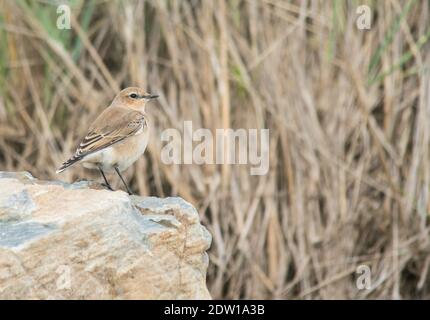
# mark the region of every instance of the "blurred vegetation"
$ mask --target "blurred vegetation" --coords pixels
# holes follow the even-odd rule
[[[430,136],[429,55],[430,20],[429,1],[412,0],[404,1],[286,1],[280,0],[178,1],[68,1],[72,11],[72,27],[69,31],[56,29],[58,1],[0,0],[0,170],[27,170],[40,179],[99,178],[77,166],[58,177],[54,171],[75,149],[91,121],[111,100],[120,88],[136,84],[161,95],[159,101],[148,108],[153,124],[153,137],[145,155],[126,175],[140,195],[181,196],[197,207],[203,222],[213,235],[207,284],[214,298],[430,298],[429,190],[430,174],[429,150]],[[264,176],[250,176],[247,165],[165,165],[160,161],[161,131],[167,128],[182,128],[183,120],[193,120],[193,128],[270,128],[270,172]],[[362,264],[370,266],[372,273],[372,290],[358,290],[356,268]],[[371,30],[359,30],[356,26],[357,6],[368,4],[372,13]]]

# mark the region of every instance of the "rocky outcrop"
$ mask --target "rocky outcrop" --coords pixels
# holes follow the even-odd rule
[[[28,173],[14,173],[0,172],[0,299],[211,299],[206,286],[206,272],[208,264],[207,250],[211,242],[211,236],[200,223],[198,213],[191,205],[180,198],[164,198],[130,196],[121,191],[97,190],[87,182],[68,184],[57,181],[41,181],[34,178]]]

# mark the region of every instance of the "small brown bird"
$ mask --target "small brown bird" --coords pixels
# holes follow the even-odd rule
[[[140,88],[136,87],[130,87],[121,91],[113,100],[109,107],[104,110],[91,125],[86,136],[81,142],[75,153],[70,159],[63,163],[57,171],[58,174],[79,161],[87,168],[99,170],[105,182],[107,188],[112,189],[104,173],[116,171],[129,194],[133,194],[121,174],[121,173],[136,161],[144,152],[148,143],[149,131],[149,125],[147,117],[145,113],[145,106],[147,102],[158,97],[158,95],[151,94]]]

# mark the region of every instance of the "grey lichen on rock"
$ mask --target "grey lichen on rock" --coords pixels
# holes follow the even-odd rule
[[[207,252],[211,242],[211,235],[200,223],[199,215],[195,208],[181,198],[164,198],[129,196],[124,192],[95,189],[87,181],[69,184],[58,181],[41,181],[34,178],[28,173],[18,173],[0,172],[0,299],[211,299],[206,284],[206,272],[209,262]]]

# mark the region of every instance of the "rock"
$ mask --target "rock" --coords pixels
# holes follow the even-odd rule
[[[206,286],[206,272],[208,264],[207,250],[211,242],[211,235],[200,223],[197,211],[181,198],[164,198],[130,196],[121,191],[96,190],[89,182],[69,184],[58,181],[41,181],[34,178],[28,173],[12,173],[0,172],[0,299],[211,299]]]

